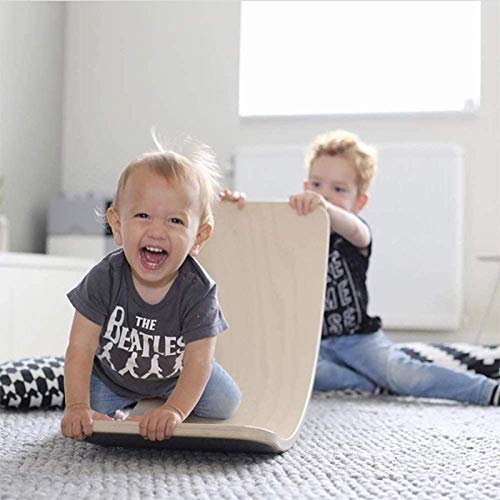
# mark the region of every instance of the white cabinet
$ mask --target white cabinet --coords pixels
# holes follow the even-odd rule
[[[55,355],[63,355],[66,348],[74,310],[65,294],[74,287],[97,261],[51,256],[39,254],[0,253],[0,361],[32,356]]]

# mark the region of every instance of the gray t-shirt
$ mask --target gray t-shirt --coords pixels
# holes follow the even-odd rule
[[[188,256],[178,271],[178,276],[161,302],[154,305],[149,304],[140,297],[132,281],[131,269],[121,249],[108,255],[87,274],[80,284],[67,295],[76,310],[89,320],[102,326],[98,349],[94,358],[93,372],[115,393],[133,399],[159,396],[174,385],[182,369],[185,346],[190,342],[219,334],[228,328],[218,302],[215,283],[195,259]]]

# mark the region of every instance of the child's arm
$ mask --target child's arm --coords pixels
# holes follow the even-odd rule
[[[366,225],[356,215],[336,206],[329,202],[320,194],[313,191],[304,191],[306,192],[291,196],[289,202],[291,207],[300,215],[305,215],[313,211],[319,206],[323,206],[329,215],[331,232],[335,232],[347,240],[353,245],[359,248],[365,248],[369,246],[371,239],[370,231]]]
[[[164,405],[160,407],[145,413],[140,420],[140,433],[144,438],[154,441],[158,441],[170,438],[176,425],[186,419],[198,402],[209,380],[216,342],[216,337],[210,337],[188,343],[185,349],[183,361],[183,369],[174,390]]]
[[[90,409],[90,392],[89,388],[94,356],[98,346],[101,327],[92,322],[76,311],[74,317],[70,337],[69,345],[66,352],[65,361],[64,377],[66,406],[65,413],[61,423],[61,429],[64,436],[80,440],[92,434],[92,419],[112,419]]]

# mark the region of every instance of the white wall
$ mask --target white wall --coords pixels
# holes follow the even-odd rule
[[[190,135],[211,145],[224,161],[237,142],[239,124],[237,109],[239,34],[239,4],[234,2],[142,2],[132,3],[110,2],[76,2],[68,4],[66,67],[66,84],[63,143],[63,187],[68,192],[81,192],[105,189],[113,193],[117,178],[125,164],[142,152],[154,148],[149,130],[154,125],[167,137],[174,138]]]
[[[5,197],[4,204],[0,209],[9,217],[11,229],[11,250],[27,252],[43,252],[45,248],[45,219],[48,200],[59,191],[61,183],[61,165],[60,161],[62,125],[63,57],[64,42],[65,3],[53,2],[0,2],[0,173],[6,176]]]

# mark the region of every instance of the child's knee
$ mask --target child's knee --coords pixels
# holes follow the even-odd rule
[[[239,407],[242,399],[242,395],[240,389],[235,382],[231,387],[222,388],[217,394],[212,394],[210,398],[205,401],[201,401],[194,409],[194,414],[200,417],[215,419],[227,419],[234,415]]]
[[[406,359],[391,363],[388,368],[388,376],[389,388],[397,394],[405,396],[418,396],[427,391],[433,383],[433,378],[429,372],[425,369],[424,363],[409,359]]]
[[[211,418],[227,419],[234,415],[239,407],[242,399],[240,389],[236,386],[230,395],[226,396],[223,401],[219,401],[217,405],[214,409],[214,416]]]

